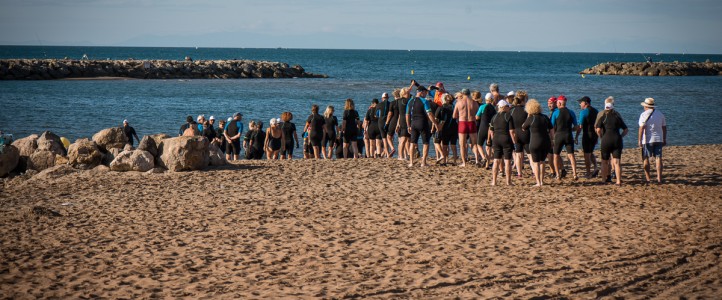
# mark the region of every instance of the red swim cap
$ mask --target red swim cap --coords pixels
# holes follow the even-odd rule
[[[548,100],[548,104],[551,104],[556,102],[557,100],[557,98],[555,97],[550,97]]]
[[[567,99],[564,95],[560,95],[557,99],[557,101],[567,101]]]

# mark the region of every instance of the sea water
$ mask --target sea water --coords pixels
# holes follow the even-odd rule
[[[407,86],[412,78],[425,85],[443,82],[447,90],[453,92],[466,88],[486,93],[490,83],[498,83],[503,94],[511,90],[526,90],[530,97],[545,103],[549,97],[564,94],[569,100],[568,105],[578,116],[580,109],[575,100],[588,95],[594,107],[602,111],[604,98],[614,95],[616,107],[631,130],[624,141],[626,147],[635,147],[639,115],[643,110],[640,104],[646,97],[654,97],[668,124],[668,144],[675,145],[722,143],[722,128],[717,121],[722,115],[722,76],[696,77],[579,76],[581,70],[607,61],[645,61],[645,55],[656,61],[722,61],[722,55],[660,54],[504,52],[459,51],[337,50],[307,49],[173,48],[0,46],[0,58],[32,58],[79,59],[85,54],[91,59],[160,59],[181,60],[186,56],[199,60],[219,60],[242,59],[277,61],[303,66],[307,72],[326,74],[329,78],[319,79],[101,80],[0,81],[0,131],[14,134],[16,139],[50,130],[73,141],[78,138],[90,137],[101,129],[121,125],[126,118],[141,137],[147,134],[165,133],[175,137],[186,117],[203,114],[207,117],[228,118],[235,112],[243,112],[245,124],[250,120],[262,120],[267,127],[269,118],[278,118],[283,111],[292,111],[297,128],[301,130],[313,104],[319,105],[322,111],[328,104],[335,107],[337,116],[341,115],[345,99],[354,98],[358,112],[363,116],[373,98],[380,98],[382,93]]]

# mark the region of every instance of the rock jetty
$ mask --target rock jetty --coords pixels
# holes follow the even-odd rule
[[[669,63],[665,62],[610,62],[599,64],[593,67],[581,71],[580,74],[596,75],[615,75],[638,76],[715,76],[722,75],[722,63],[712,62],[707,61],[703,63],[693,62],[673,62]]]
[[[327,78],[327,75],[308,73],[300,65],[290,66],[286,63],[276,62],[244,60],[207,60],[187,61],[165,60],[76,60],[54,59],[2,59],[0,63],[0,80],[44,80],[78,78],[95,78],[108,77],[142,79],[221,79],[244,78]]]

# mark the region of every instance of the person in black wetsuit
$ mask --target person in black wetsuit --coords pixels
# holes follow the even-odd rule
[[[397,148],[399,153],[397,158],[400,160],[407,160],[410,152],[409,149],[409,139],[410,135],[408,129],[405,116],[406,109],[409,99],[409,88],[404,87],[400,90],[399,94],[399,98],[397,101],[397,108],[399,112],[399,116],[395,131],[398,133],[398,143]]]
[[[574,181],[578,179],[576,168],[576,162],[574,154],[574,141],[572,135],[577,129],[577,123],[575,113],[566,107],[567,100],[564,95],[560,95],[557,99],[557,103],[558,109],[551,115],[551,121],[554,127],[553,140],[554,166],[557,176],[557,180],[561,180],[561,175],[562,163],[561,156],[562,148],[566,148],[567,156],[572,167]]]
[[[252,133],[251,140],[251,144],[249,148],[252,153],[251,158],[254,159],[262,159],[265,152],[264,149],[264,145],[266,136],[266,132],[263,131],[263,123],[260,121],[255,122],[255,131],[253,135]]]
[[[611,154],[612,160],[611,164],[614,169],[616,180],[616,185],[620,186],[622,174],[621,171],[621,156],[623,148],[623,138],[628,133],[628,129],[620,114],[615,110],[613,103],[606,103],[604,111],[596,122],[595,127],[598,136],[601,136],[601,142],[600,146],[602,162],[602,168],[601,172],[603,180],[608,181],[609,171],[609,160]],[[622,133],[618,132],[621,128]]]
[[[445,166],[448,162],[449,152],[449,147],[452,146],[456,154],[456,147],[458,139],[458,127],[456,119],[453,118],[453,105],[454,97],[448,93],[443,95],[444,104],[436,110],[435,115],[436,121],[439,123],[440,131],[436,133],[440,141],[442,153],[441,157],[437,159],[437,163],[441,163]]]
[[[324,119],[325,121],[323,129],[324,129],[321,149],[323,159],[332,159],[337,140],[337,133],[340,127],[337,117],[333,115],[335,111],[334,106],[327,106],[324,113]]]
[[[550,131],[553,127],[550,120],[546,115],[542,114],[541,104],[533,98],[525,104],[525,110],[529,115],[522,125],[522,129],[529,137],[528,149],[530,154],[530,158],[532,169],[536,183],[535,186],[543,186],[544,170],[544,165],[547,158],[551,142]]]
[[[390,102],[390,105],[386,120],[385,127],[387,135],[387,139],[386,143],[389,150],[389,158],[392,157],[396,153],[396,149],[393,145],[394,136],[396,133],[396,129],[399,119],[399,115],[398,102],[400,98],[400,89],[395,89],[392,93],[394,100]]]
[[[420,85],[413,79],[411,83],[417,87],[417,93],[415,98],[409,100],[406,109],[406,120],[411,138],[411,153],[416,152],[418,147],[418,139],[421,137],[423,145],[422,157],[420,166],[423,167],[427,165],[426,162],[427,161],[432,124],[435,128],[439,128],[430,106],[429,101],[425,98],[428,94],[428,90],[424,86]],[[409,160],[409,167],[413,167],[413,155],[410,155]]]
[[[376,158],[381,156],[381,151],[382,139],[381,131],[379,127],[379,112],[377,108],[379,101],[375,98],[371,100],[371,105],[366,114],[364,120],[363,126],[366,132],[368,137],[369,143],[367,147],[367,156]]]
[[[591,106],[591,99],[587,95],[577,100],[581,109],[579,121],[580,125],[576,132],[575,143],[578,143],[580,132],[582,136],[582,146],[586,170],[586,178],[590,178],[595,177],[598,172],[596,158],[593,152],[598,141],[598,137],[594,128],[596,119],[598,114],[598,110]],[[593,165],[593,172],[589,171]]]
[[[218,124],[218,128],[216,130],[216,135],[215,142],[219,147],[222,153],[226,153],[226,146],[227,142],[224,136],[224,130],[226,122],[225,120],[221,119]]]
[[[509,112],[509,102],[502,100],[497,103],[498,109],[498,113],[494,115],[490,123],[489,134],[492,140],[494,155],[494,161],[492,169],[492,186],[496,185],[498,173],[501,169],[502,158],[504,161],[504,167],[506,178],[506,184],[511,186],[511,161],[513,153],[513,148],[516,141],[516,134],[513,120]]]
[[[124,134],[127,138],[128,142],[126,143],[128,144],[132,147],[134,143],[133,140],[133,136],[140,144],[140,140],[138,137],[134,128],[130,126],[128,121],[124,119],[123,123],[123,127],[122,127]]]
[[[479,123],[478,128],[477,144],[478,152],[481,153],[482,157],[485,161],[481,167],[490,168],[492,160],[491,154],[491,140],[489,134],[489,124],[496,113],[493,102],[494,100],[491,93],[487,93],[485,96],[485,104],[481,105],[476,115],[476,119]],[[486,147],[484,147],[484,143],[486,143]]]
[[[257,125],[255,121],[251,120],[248,125],[248,131],[244,134],[242,146],[245,152],[245,159],[254,159],[254,154],[252,149],[252,145],[254,141],[253,138],[254,136],[257,132]],[[221,120],[221,124],[224,124],[223,120]]]
[[[528,115],[525,109],[527,98],[527,93],[524,91],[517,91],[513,99],[513,106],[511,109],[510,113],[514,122],[517,139],[514,148],[514,159],[517,171],[517,177],[522,178],[522,171],[524,167],[524,153],[529,153],[529,138],[528,133],[522,130],[522,125],[526,120]]]
[[[281,128],[284,138],[285,142],[281,150],[281,159],[293,159],[294,140],[295,142],[295,147],[299,149],[299,142],[296,128],[295,124],[290,121],[293,119],[293,114],[290,112],[282,112],[281,117],[282,123]]]
[[[360,156],[359,155],[357,140],[359,121],[359,115],[355,108],[354,101],[349,98],[345,102],[341,128],[342,132],[343,140],[343,152],[345,158],[349,158],[349,147],[351,147],[353,158],[356,159]]]
[[[315,159],[319,159],[321,153],[320,148],[323,137],[325,120],[319,113],[319,106],[314,104],[311,108],[311,114],[308,118],[305,126],[304,131],[310,129],[309,138],[314,151],[314,155]]]
[[[391,152],[389,149],[393,147],[388,140],[388,129],[387,125],[389,120],[389,116],[391,113],[391,101],[387,98],[389,98],[388,93],[383,93],[380,103],[376,105],[376,114],[378,117],[378,125],[381,135],[381,139],[382,139],[380,152],[382,157],[389,158]]]

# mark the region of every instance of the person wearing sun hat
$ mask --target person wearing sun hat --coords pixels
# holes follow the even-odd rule
[[[656,170],[658,183],[662,183],[662,170],[663,166],[662,159],[662,149],[666,144],[667,139],[666,137],[667,129],[665,116],[657,109],[654,98],[646,98],[641,104],[645,110],[639,117],[638,145],[642,150],[643,168],[647,182],[650,182],[650,166],[649,157],[655,157]]]

